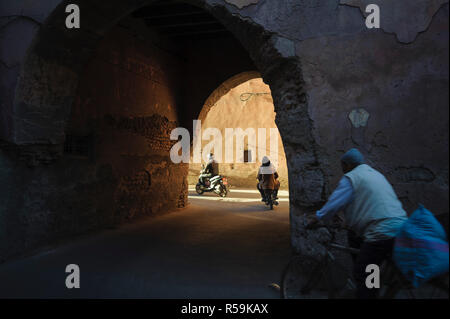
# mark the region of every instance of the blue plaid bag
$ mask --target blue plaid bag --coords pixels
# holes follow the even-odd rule
[[[436,219],[433,214],[421,205],[409,218],[402,227],[396,237],[393,253],[393,259],[397,266],[403,274],[416,288],[425,282],[433,278],[449,271],[449,245],[447,240],[445,231],[441,225]]]

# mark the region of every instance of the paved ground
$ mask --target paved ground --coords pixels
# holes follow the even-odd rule
[[[254,191],[231,191],[229,198],[222,199],[212,194],[198,196],[191,192],[189,208],[160,217],[151,218],[97,234],[79,238],[70,243],[33,256],[0,265],[0,298],[62,298],[78,297],[87,298],[278,298],[278,293],[267,285],[273,282],[279,282],[280,273],[290,257],[288,200],[286,192],[281,197],[280,205],[270,212],[260,201]],[[81,288],[68,290],[65,286],[65,267],[69,264],[78,264],[81,271]]]

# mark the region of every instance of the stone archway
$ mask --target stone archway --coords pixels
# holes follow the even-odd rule
[[[269,156],[277,168],[282,191],[288,190],[288,173],[283,141],[276,125],[274,107],[270,89],[263,81],[259,72],[255,71],[247,71],[235,75],[223,82],[210,94],[199,114],[197,119],[199,127],[197,133],[202,136],[204,131],[210,129],[219,130],[222,138],[220,144],[223,148],[217,157],[218,150],[214,147],[216,158],[220,164],[220,173],[226,175],[233,188],[255,189],[255,175],[259,168],[262,157],[261,150],[264,150],[264,154]],[[233,157],[238,158],[238,154],[242,154],[243,163],[229,163],[225,161],[226,153],[225,146],[230,139],[225,130],[229,128],[255,131],[254,143],[247,138],[244,139],[243,148],[239,150],[233,136]],[[188,179],[190,185],[196,185],[201,168],[201,164],[194,161],[194,145],[192,145]],[[211,141],[197,139],[197,151],[201,143],[203,156],[204,146]],[[260,133],[258,129],[263,129],[264,133]],[[260,138],[264,141],[260,146]]]
[[[63,145],[65,129],[83,67],[91,57],[96,45],[103,35],[122,18],[138,8],[150,3],[150,0],[121,1],[116,0],[107,2],[101,1],[80,1],[79,5],[84,13],[83,28],[75,31],[66,29],[64,25],[65,7],[70,1],[62,1],[50,15],[36,36],[23,64],[16,91],[13,107],[14,111],[11,120],[13,124],[8,140],[13,143],[27,148],[27,155],[38,159],[36,165],[42,164],[41,157],[47,162],[58,159],[60,152],[52,151],[50,156],[34,156],[51,146],[61,151]],[[296,55],[293,42],[267,31],[253,22],[232,14],[222,5],[211,5],[208,1],[188,0],[186,2],[201,6],[213,15],[234,34],[248,52],[260,73],[249,73],[244,76],[261,76],[271,89],[275,107],[277,124],[284,143],[289,173],[289,179],[292,239],[295,248],[301,251],[310,251],[315,242],[306,240],[309,235],[303,227],[302,216],[314,210],[323,201],[327,182],[326,177],[321,167],[320,156],[321,152],[313,136],[311,119],[308,109],[308,96],[305,90],[300,61]]]

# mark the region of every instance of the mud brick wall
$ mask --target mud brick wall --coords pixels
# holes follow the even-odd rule
[[[170,131],[178,125],[177,105],[179,96],[179,80],[174,74],[180,64],[176,57],[152,43],[152,34],[137,34],[131,25],[115,27],[103,38],[85,69],[78,86],[65,136],[65,144],[38,144],[19,146],[2,141],[0,160],[2,182],[9,186],[14,195],[2,202],[2,216],[0,226],[0,260],[21,251],[26,251],[53,243],[68,236],[101,229],[146,216],[154,216],[187,206],[187,165],[174,165],[169,158],[169,150],[175,142],[170,140]]]
[[[153,215],[185,206],[187,202],[187,190],[184,184],[187,167],[173,164],[169,156],[171,148],[175,142],[170,140],[170,132],[178,126],[177,106],[180,95],[180,82],[176,72],[183,66],[180,60],[166,49],[154,44],[152,34],[145,34],[134,25],[135,21],[130,20],[111,30],[99,46],[94,58],[90,61],[80,85],[72,114],[69,131],[75,134],[87,134],[95,137],[94,162],[98,165],[110,165],[117,180],[113,197],[115,220],[130,219],[147,215]],[[147,41],[140,41],[144,35]]]

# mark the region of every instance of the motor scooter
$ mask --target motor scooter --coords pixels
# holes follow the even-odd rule
[[[199,177],[198,183],[196,185],[196,190],[197,194],[201,195],[206,192],[213,192],[222,197],[226,197],[229,192],[229,186],[228,181],[226,177],[221,175],[218,175],[211,178],[203,178],[203,183],[201,178]],[[202,165],[202,169],[200,175],[205,174],[205,167],[206,166]]]

